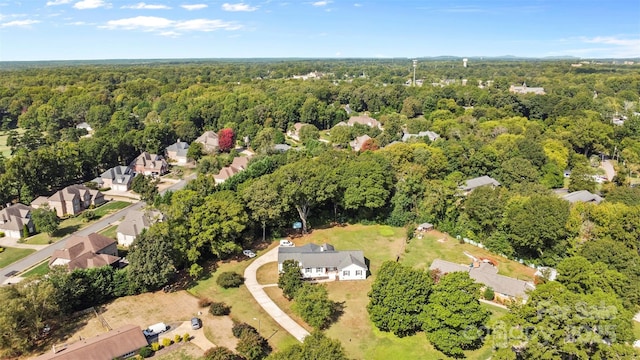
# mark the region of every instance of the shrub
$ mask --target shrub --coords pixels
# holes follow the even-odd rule
[[[198,306],[201,308],[209,307],[212,303],[213,302],[211,299],[207,298],[200,298],[198,302]]]
[[[240,286],[244,282],[244,278],[240,274],[233,272],[224,272],[219,275],[216,281],[218,285],[226,289],[229,288],[235,288]]]
[[[495,294],[494,290],[490,287],[486,287],[483,294],[484,299],[491,301],[494,300],[495,296]]]
[[[228,348],[221,346],[208,349],[204,354],[204,360],[235,360],[240,358],[235,354]]]
[[[239,338],[246,332],[251,332],[258,333],[256,329],[250,325],[246,323],[235,323],[232,328],[232,332],[234,336],[234,337]]]
[[[210,313],[215,316],[220,316],[229,315],[230,311],[230,307],[228,306],[223,302],[213,302],[210,307]]]
[[[245,359],[252,360],[257,360],[264,359],[272,350],[266,339],[257,333],[248,331],[243,333],[237,345],[236,349]]]
[[[155,351],[153,352],[160,350],[161,348],[161,347],[160,343],[156,342],[153,342],[151,345],[151,350]]]
[[[83,212],[81,216],[84,220],[88,222],[97,218],[97,216],[94,211],[90,210],[87,210]]]
[[[182,337],[183,342],[186,342],[190,340],[190,335],[187,333],[185,333]]]
[[[5,236],[5,233],[1,231],[0,232],[0,238]]]
[[[176,334],[174,338],[174,343],[178,343],[182,341],[182,339],[181,335],[177,334]]]
[[[153,355],[153,351],[149,346],[145,346],[140,349],[138,353],[142,358],[147,358]]]
[[[5,249],[6,248],[0,247],[0,253],[2,253]]]
[[[162,341],[162,346],[164,347],[168,347],[173,343],[171,339],[167,338],[163,338]]]

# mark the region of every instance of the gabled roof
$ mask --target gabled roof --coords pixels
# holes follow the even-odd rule
[[[479,283],[492,288],[495,292],[513,297],[527,299],[526,291],[535,288],[532,284],[521,280],[497,274],[497,269],[491,265],[486,263],[480,263],[480,267],[474,267],[462,265],[439,259],[435,259],[429,268],[431,270],[438,269],[444,274],[454,272],[467,272],[472,279]]]
[[[164,219],[163,214],[157,211],[148,211],[130,210],[127,214],[122,222],[117,226],[117,233],[121,233],[124,235],[133,236],[137,236],[141,233],[143,229],[148,229],[153,224]]]
[[[175,152],[177,157],[186,157],[189,148],[189,144],[185,142],[183,142],[178,139],[179,140],[175,143],[167,147],[166,150],[168,152]]]
[[[43,202],[47,202],[54,201],[59,202],[72,201],[77,198],[84,200],[87,195],[91,198],[96,197],[101,194],[98,190],[91,189],[84,185],[78,184],[68,186],[58,191],[51,196],[45,201],[39,198],[33,201],[31,205],[37,205]]]
[[[352,149],[356,151],[359,151],[364,143],[372,138],[370,136],[365,134],[365,135],[360,136],[355,139],[349,143]]]
[[[66,345],[53,347],[58,352],[50,351],[33,359],[36,360],[74,360],[78,359],[89,360],[109,360],[117,358],[129,353],[134,352],[143,347],[149,345],[139,326],[133,325],[126,325],[124,326],[96,336],[91,338],[85,339]]]
[[[141,166],[147,169],[160,171],[162,168],[167,166],[166,162],[162,156],[155,154],[151,154],[145,151],[144,151],[135,159],[132,165],[135,166]]]
[[[126,175],[130,175],[132,172],[130,168],[126,166],[116,166],[112,168],[107,170],[99,176],[103,179],[110,179],[112,180],[120,176]]]
[[[439,138],[440,138],[440,135],[432,131],[422,131],[417,134],[405,133],[403,133],[402,141],[405,142],[409,140],[410,138],[415,137],[421,138],[422,137],[428,137],[430,141],[434,141]]]
[[[488,185],[495,186],[500,186],[500,183],[496,180],[490,177],[485,175],[486,176],[483,176],[467,180],[461,187],[462,190],[466,191],[470,191],[474,189],[479,187]]]
[[[303,267],[334,267],[339,270],[352,265],[356,265],[366,270],[367,268],[362,250],[336,251],[332,245],[328,244],[318,245],[310,243],[299,247],[278,247],[278,264],[288,260],[296,260]]]
[[[202,134],[202,135],[198,137],[195,141],[201,143],[206,146],[213,147],[218,147],[219,145],[218,140],[219,142],[218,135],[213,131],[207,131]]]
[[[33,209],[32,207],[19,203],[17,203],[0,210],[0,229],[16,231],[22,231],[24,225],[28,223],[29,219],[28,217]]]
[[[576,192],[569,193],[563,196],[563,199],[569,201],[570,203],[581,202],[593,202],[598,204],[604,200],[603,198],[596,194],[594,194],[586,190],[574,191]]]
[[[220,180],[224,181],[237,173],[242,171],[247,168],[250,157],[248,156],[239,156],[234,158],[230,166],[221,169],[218,174],[214,175],[214,179]]]
[[[100,234],[92,233],[87,236],[80,236],[74,235],[69,238],[65,244],[65,248],[61,249],[55,250],[49,261],[49,265],[53,264],[58,259],[64,259],[69,261],[68,269],[72,270],[76,268],[85,268],[98,266],[102,266],[116,262],[120,258],[109,255],[100,254],[102,250],[116,243],[116,240],[112,239]]]
[[[358,124],[365,125],[378,128],[380,127],[380,123],[375,119],[365,115],[361,116],[354,116],[349,119],[347,123],[350,127],[357,123]]]

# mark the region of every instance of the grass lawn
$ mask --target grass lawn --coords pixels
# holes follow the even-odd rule
[[[392,334],[379,331],[370,321],[366,309],[369,300],[367,295],[382,263],[387,260],[395,260],[398,256],[402,263],[420,268],[427,268],[433,259],[440,258],[451,261],[467,262],[469,258],[464,255],[463,250],[477,256],[487,256],[499,261],[502,274],[528,276],[534,272],[525,266],[506,260],[470,245],[462,245],[450,238],[447,242],[437,242],[445,235],[433,232],[421,240],[415,239],[409,244],[405,243],[405,229],[378,225],[373,226],[353,225],[350,226],[316,230],[311,234],[293,241],[299,246],[310,242],[321,244],[326,242],[335,246],[337,250],[363,249],[370,269],[373,274],[364,281],[339,281],[326,283],[330,298],[344,305],[344,313],[326,331],[328,336],[341,341],[349,357],[357,359],[441,359],[446,357],[430,345],[424,333],[419,333],[413,336],[399,338]],[[265,288],[265,292],[286,312],[300,323],[302,322],[290,311],[290,304],[282,295],[281,290],[276,287]],[[493,351],[488,344],[477,350],[465,352],[468,359],[488,359]],[[258,271],[259,283],[273,283],[276,277],[268,274],[269,269],[275,271],[276,263],[263,266]],[[491,311],[493,322],[506,314],[507,310],[495,306],[482,304]]]
[[[29,255],[36,251],[32,249],[13,248],[11,247],[4,247],[4,251],[0,252],[0,268],[3,268]]]
[[[245,269],[250,263],[251,260],[244,259],[241,261],[231,261],[220,263],[218,269],[209,278],[201,280],[188,291],[199,297],[206,297],[216,301],[222,301],[231,306],[231,318],[235,321],[248,323],[257,329],[260,325],[261,334],[268,339],[274,350],[283,349],[291,345],[298,343],[296,339],[281,328],[257,303],[244,285],[237,288],[224,289],[216,284],[217,277],[221,272],[232,271],[243,275]],[[269,250],[265,249],[257,252],[258,255]],[[269,249],[277,245],[274,243]]]
[[[635,339],[640,339],[640,322],[633,321],[633,332],[635,336]]]
[[[48,260],[47,260],[34,267],[21,275],[23,277],[31,277],[43,275],[47,274],[49,271]]]
[[[198,346],[188,342],[179,346],[174,350],[170,350],[169,352],[154,356],[153,358],[157,360],[195,360],[202,359],[203,352]]]
[[[271,262],[273,263],[268,263],[260,267],[257,271],[256,277],[259,284],[263,285],[272,284],[277,284],[278,280],[278,267],[276,262]]]
[[[6,146],[6,142],[8,137],[8,131],[4,131],[6,132],[0,132],[0,155],[5,156],[3,157],[7,158],[11,157],[11,152],[10,147]],[[14,129],[17,130],[19,134],[23,134],[25,130],[20,128]]]
[[[95,209],[94,212],[97,216],[96,220],[88,222],[80,215],[62,220],[58,229],[50,239],[47,233],[40,233],[26,239],[25,243],[30,244],[37,244],[41,245],[55,242],[63,238],[96,221],[103,216],[116,212],[130,205],[130,203],[121,201],[111,201]]]
[[[98,233],[105,236],[113,239],[117,239],[117,225],[111,225],[100,231]]]

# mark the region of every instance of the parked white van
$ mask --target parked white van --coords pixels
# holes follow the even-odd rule
[[[143,334],[147,337],[149,337],[154,336],[163,332],[167,331],[168,328],[167,325],[161,322],[156,324],[150,325],[147,329],[143,330]]]

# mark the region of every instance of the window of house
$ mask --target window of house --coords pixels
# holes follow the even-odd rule
[[[350,276],[350,271],[348,270],[344,270],[343,272],[343,276]]]
[[[355,276],[362,276],[362,270],[356,270],[355,274],[357,275]]]
[[[322,273],[323,271],[323,269],[319,267],[317,268],[316,269],[316,273]]]
[[[305,273],[311,273],[311,268],[305,268]]]

